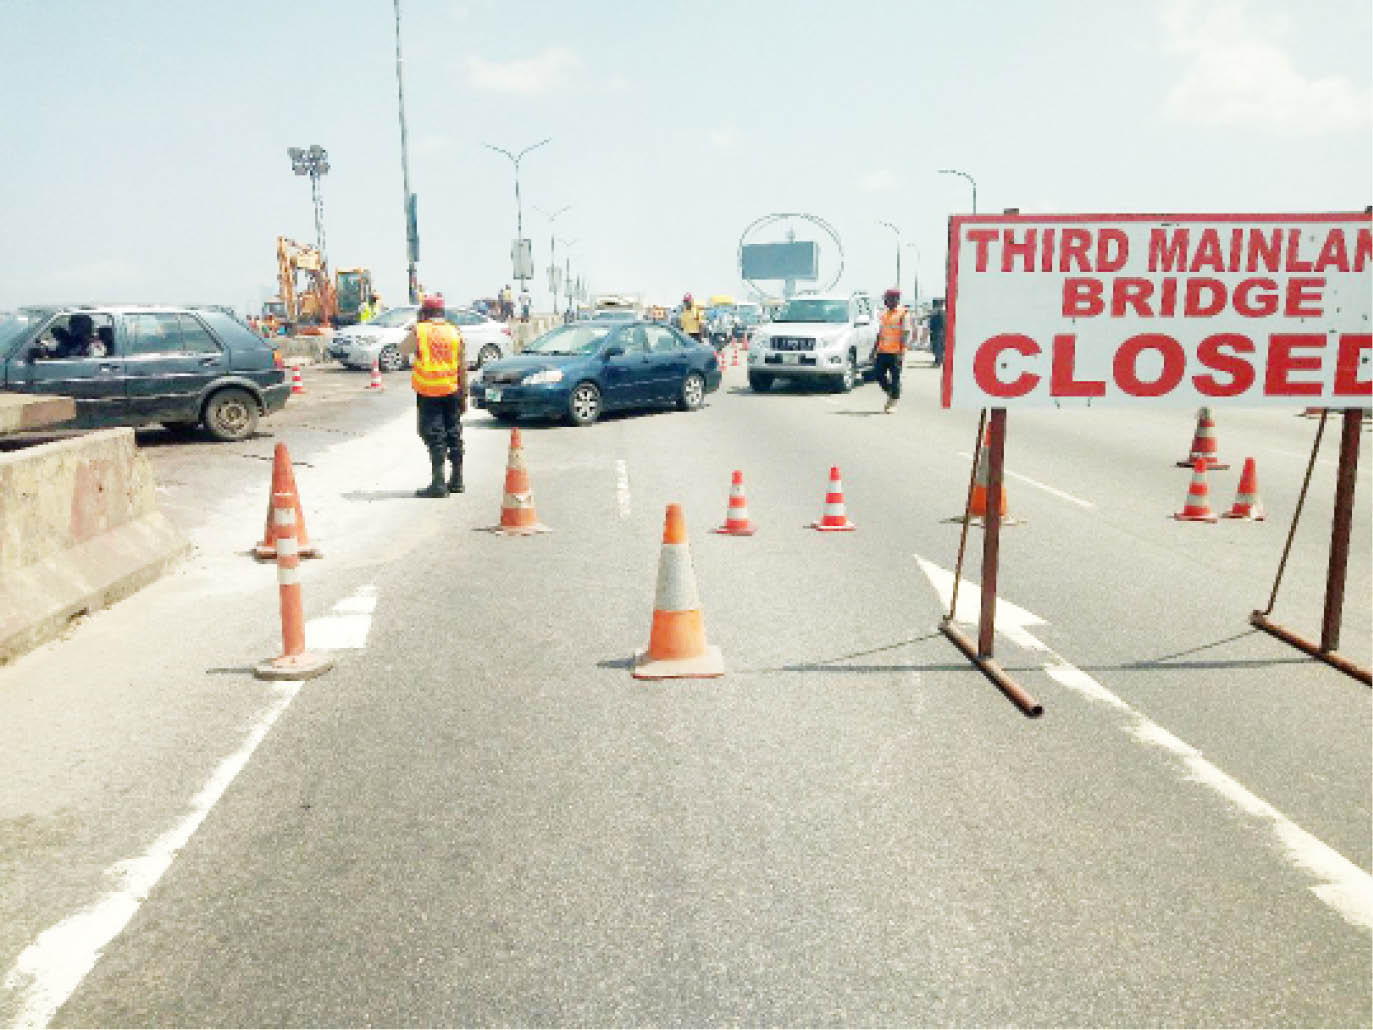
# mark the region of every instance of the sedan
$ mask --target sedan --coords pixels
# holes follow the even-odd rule
[[[489,363],[473,380],[471,392],[474,403],[501,420],[512,421],[523,414],[565,420],[579,426],[591,425],[604,411],[672,404],[685,411],[701,408],[706,394],[719,388],[722,373],[714,351],[673,329],[644,320],[622,325],[593,321],[557,327],[527,345],[519,356]]]
[[[417,320],[418,306],[405,305],[385,309],[369,322],[351,325],[335,333],[328,348],[328,354],[349,369],[369,369],[374,361],[382,371],[396,371],[406,367],[406,359],[402,356],[400,345]],[[511,331],[505,324],[470,309],[448,308],[445,319],[462,333],[469,368],[477,368],[486,363],[509,355],[513,351]]]

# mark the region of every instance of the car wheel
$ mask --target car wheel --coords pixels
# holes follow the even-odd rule
[[[242,440],[252,435],[258,423],[259,409],[257,400],[245,390],[234,388],[226,388],[215,393],[206,405],[204,419],[206,427],[215,439],[227,442]]]
[[[697,373],[691,372],[685,377],[678,402],[678,406],[681,410],[688,411],[697,410],[703,406],[705,395],[705,384],[704,377]]]
[[[568,415],[570,421],[576,426],[588,426],[595,422],[601,411],[601,395],[599,389],[592,382],[584,382],[577,385],[573,390],[570,397]]]
[[[852,392],[857,380],[857,375],[854,356],[851,351],[846,357],[844,371],[834,379],[834,385],[838,392],[847,393]]]
[[[483,366],[488,362],[500,359],[501,353],[500,348],[493,344],[487,344],[480,349],[476,363],[479,368]]]
[[[394,345],[387,345],[381,349],[378,358],[378,365],[380,370],[386,372],[393,372],[401,370],[404,366],[404,361],[398,348]]]
[[[750,373],[748,379],[750,387],[756,392],[767,392],[773,383],[773,377],[771,374],[757,373]]]

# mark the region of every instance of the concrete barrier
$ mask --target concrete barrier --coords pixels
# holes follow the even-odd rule
[[[117,428],[65,438],[0,453],[0,664],[59,634],[74,617],[108,605],[154,581],[190,548],[186,540],[157,508],[151,465],[137,450],[132,428]]]

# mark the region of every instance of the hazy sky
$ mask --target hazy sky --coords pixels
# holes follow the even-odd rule
[[[735,250],[746,225],[769,212],[812,212],[839,231],[845,264],[838,288],[880,291],[895,278],[895,237],[879,219],[902,228],[904,290],[942,293],[947,215],[971,209],[970,184],[936,169],[959,168],[976,178],[979,211],[1195,212],[1360,210],[1373,199],[1369,0],[851,0],[738,0],[734,2],[401,0],[411,184],[419,196],[422,283],[463,302],[507,283],[515,216],[512,165],[482,142],[515,151],[552,136],[520,165],[526,235],[534,240],[539,307],[548,305],[549,213],[570,204],[552,227],[593,289],[674,300],[684,291],[741,293]],[[328,254],[334,267],[372,267],[385,301],[405,300],[405,253],[392,0],[0,0],[6,146],[1,164],[0,308],[57,300],[254,304],[275,291],[275,236],[315,239],[308,180],[292,175],[287,147],[323,144],[333,164],[324,186]],[[836,247],[821,236],[821,274],[827,281],[839,267]]]

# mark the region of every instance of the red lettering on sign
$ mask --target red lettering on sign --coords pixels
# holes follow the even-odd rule
[[[1253,342],[1247,336],[1221,333],[1206,337],[1200,344],[1197,351],[1197,357],[1200,363],[1208,368],[1229,375],[1230,379],[1226,384],[1211,375],[1194,375],[1191,380],[1200,394],[1212,397],[1225,397],[1238,396],[1246,391],[1253,385],[1256,375],[1253,366],[1246,360],[1224,352],[1222,348],[1230,347],[1238,354],[1251,354],[1256,350]]]
[[[1043,244],[1042,248],[1040,270],[1044,272],[1051,272],[1053,268],[1055,229],[1050,227],[1043,230],[1042,240]]]
[[[1038,355],[1041,351],[1039,345],[1031,338],[1022,334],[1004,333],[993,337],[984,342],[977,352],[973,362],[973,374],[980,390],[990,396],[1009,399],[1022,396],[1030,392],[1040,381],[1040,375],[1024,372],[1011,382],[1002,382],[997,373],[997,363],[1003,351],[1013,350],[1027,357]]]
[[[1359,381],[1360,357],[1362,352],[1373,349],[1373,335],[1367,333],[1361,334],[1345,333],[1340,336],[1337,353],[1336,369],[1333,386],[1333,393],[1339,396],[1373,396],[1373,379]]]
[[[1077,271],[1087,272],[1092,270],[1088,253],[1091,241],[1091,231],[1081,228],[1071,227],[1064,229],[1062,234],[1059,267],[1060,272],[1068,272],[1074,270],[1071,266],[1075,261]]]
[[[1278,308],[1277,284],[1274,280],[1265,278],[1244,279],[1234,290],[1233,302],[1236,312],[1244,317],[1265,317],[1274,314]],[[1251,301],[1252,295],[1259,290],[1266,291]]]
[[[1103,291],[1104,287],[1101,279],[1067,278],[1064,283],[1062,313],[1064,317],[1093,317],[1101,314],[1104,310]]]
[[[1050,390],[1052,396],[1079,397],[1097,397],[1105,395],[1106,390],[1105,381],[1075,380],[1074,375],[1076,335],[1072,334],[1056,334],[1053,339]]]
[[[1002,254],[1001,271],[1010,272],[1014,270],[1012,264],[1015,258],[1021,258],[1023,262],[1023,270],[1029,272],[1034,270],[1034,256],[1037,231],[1033,227],[1025,230],[1025,239],[1019,243],[1015,242],[1013,228],[1005,231],[1002,247]]]
[[[1323,276],[1312,278],[1292,278],[1287,281],[1285,297],[1284,317],[1318,317],[1323,313],[1320,305],[1322,298],[1321,291],[1327,282]],[[1315,305],[1313,307],[1302,305]]]
[[[1262,230],[1253,227],[1250,231],[1246,269],[1250,273],[1258,270],[1258,263],[1261,259],[1266,271],[1275,272],[1279,270],[1282,236],[1282,230],[1273,229],[1267,237]]]
[[[1215,279],[1203,277],[1186,280],[1183,317],[1212,317],[1224,309],[1227,295],[1224,283]]]
[[[1116,271],[1124,266],[1128,258],[1128,237],[1123,230],[1106,228],[1098,232],[1096,255],[1096,268],[1098,272]]]
[[[1293,350],[1300,348],[1323,348],[1326,344],[1325,335],[1314,334],[1272,334],[1270,338],[1264,388],[1265,395],[1274,396],[1312,396],[1321,394],[1322,386],[1319,381],[1293,382],[1290,377],[1292,372],[1319,371],[1322,363],[1319,356],[1294,355]]]
[[[1125,393],[1137,397],[1155,397],[1168,393],[1176,387],[1184,374],[1186,359],[1182,346],[1171,337],[1161,334],[1146,334],[1132,336],[1119,348],[1113,359],[1113,374],[1116,382]],[[1140,379],[1136,371],[1139,355],[1147,350],[1157,350],[1163,358],[1163,366],[1158,379],[1152,382],[1146,382]]]
[[[1290,228],[1287,233],[1287,248],[1286,261],[1284,270],[1288,272],[1308,272],[1312,270],[1311,262],[1298,259],[1301,235],[1301,228]]]
[[[1373,229],[1362,228],[1358,231],[1355,255],[1352,266],[1352,272],[1362,272],[1373,255]]]
[[[1200,241],[1194,255],[1188,271],[1195,273],[1205,267],[1212,271],[1223,272],[1225,269],[1217,231],[1213,228],[1207,228],[1202,232]]]
[[[972,229],[968,231],[968,238],[976,244],[976,272],[987,272],[989,260],[989,244],[998,238],[999,234],[995,229]]]
[[[1159,228],[1151,229],[1148,258],[1148,268],[1150,272],[1164,271],[1185,270],[1190,231],[1186,228],[1180,228],[1170,231]]]
[[[1333,265],[1339,272],[1349,272],[1349,262],[1343,230],[1336,228],[1329,233],[1312,270],[1321,272]]]
[[[1153,284],[1149,279],[1134,277],[1121,277],[1112,281],[1111,317],[1123,317],[1126,306],[1133,307],[1135,313],[1141,317],[1152,317],[1153,313],[1147,301],[1153,291]]]

